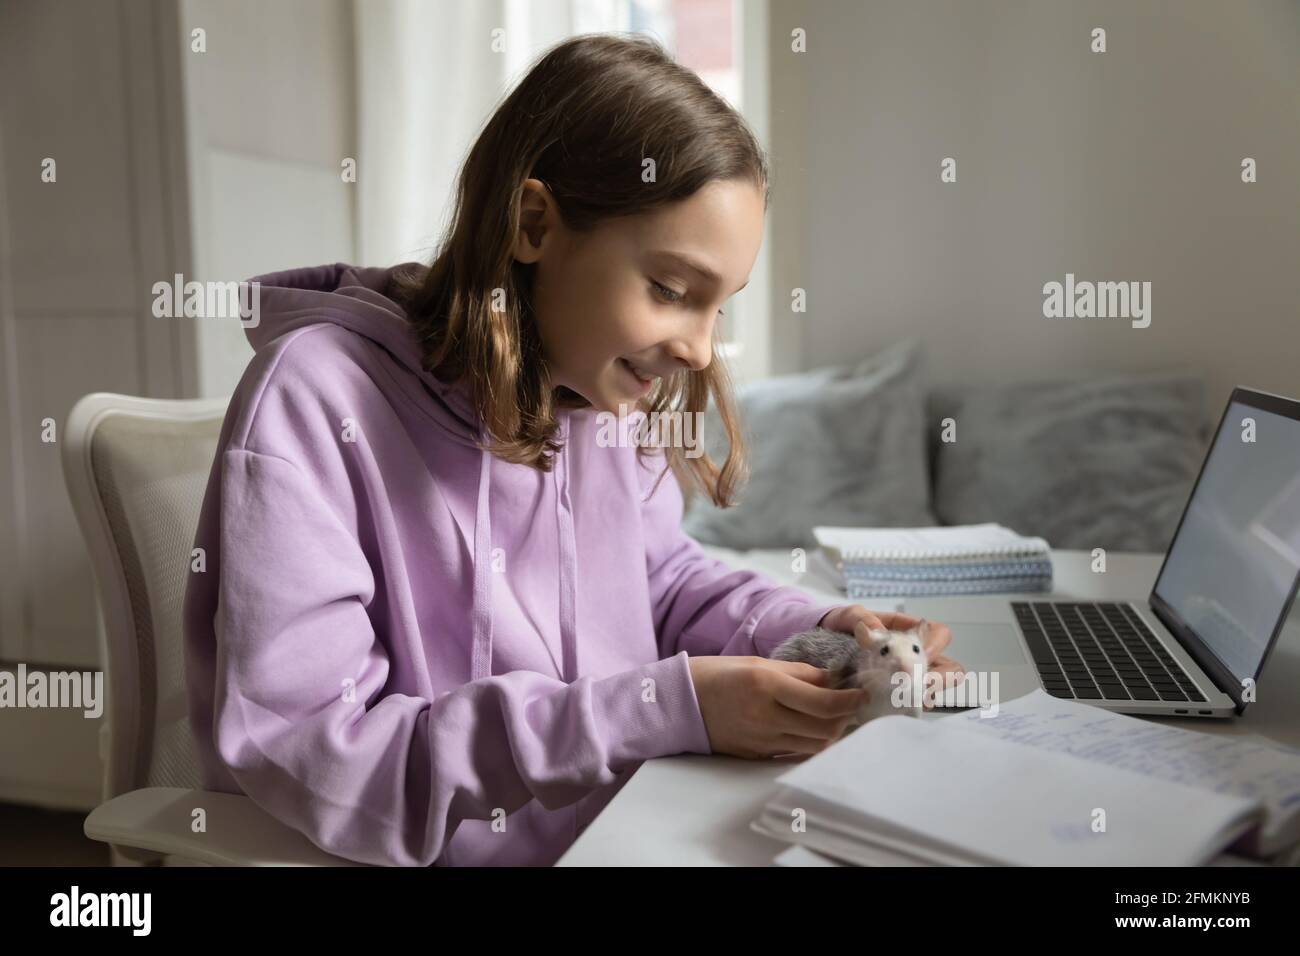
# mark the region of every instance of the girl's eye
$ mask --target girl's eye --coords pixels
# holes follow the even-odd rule
[[[685,293],[680,293],[662,284],[655,280],[651,280],[652,285],[657,293],[670,304],[676,304],[685,298]],[[721,317],[725,318],[726,313],[720,309],[717,314]]]
[[[684,297],[684,293],[680,293],[654,280],[651,280],[656,292],[669,303],[674,303],[679,302]]]

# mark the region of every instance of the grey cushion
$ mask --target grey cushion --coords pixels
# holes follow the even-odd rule
[[[1176,375],[1111,378],[1099,381],[940,388],[930,393],[928,429],[934,458],[934,511],[945,525],[996,521],[1022,534],[1043,536],[1054,548],[1163,551],[1169,543],[1198,470],[1205,446],[1202,383],[1192,376]],[[943,418],[956,419],[956,442],[938,442]]]
[[[703,495],[694,496],[683,525],[688,534],[707,544],[736,549],[814,547],[813,525],[922,526],[936,523],[929,509],[929,484],[926,459],[924,386],[921,380],[920,351],[915,340],[907,340],[855,366],[835,366],[763,380],[737,389],[737,404],[749,456],[750,480],[737,491],[738,504],[721,510]],[[719,466],[726,457],[726,438],[714,409],[710,408],[703,423],[704,447]]]

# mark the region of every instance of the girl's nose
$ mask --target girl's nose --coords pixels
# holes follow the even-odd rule
[[[685,368],[695,371],[700,371],[708,367],[713,357],[712,335],[711,330],[709,335],[697,337],[691,340],[679,340],[672,351],[675,362]]]

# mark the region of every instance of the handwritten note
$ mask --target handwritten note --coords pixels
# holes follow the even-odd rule
[[[981,718],[978,711],[946,717],[964,727],[994,735],[1004,740],[1064,754],[1169,781],[1183,783],[1218,792],[1243,796],[1263,804],[1267,811],[1261,834],[1262,853],[1271,853],[1300,839],[1300,753],[1240,738],[1200,733],[1114,713],[1076,702],[1058,699],[1040,690],[1000,706],[998,716]]]

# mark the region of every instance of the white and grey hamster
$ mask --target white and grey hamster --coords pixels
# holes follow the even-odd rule
[[[905,630],[870,629],[864,622],[857,623],[858,636],[819,627],[787,638],[770,655],[772,659],[807,663],[829,671],[828,687],[835,689],[861,687],[868,689],[868,696],[849,728],[858,726],[877,716],[892,714],[919,716],[921,709],[912,688],[913,680],[923,684],[928,664],[924,643],[928,622],[922,619],[916,626]],[[896,688],[902,690],[902,706],[895,706],[892,695]],[[896,680],[894,674],[907,675]]]

